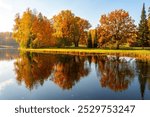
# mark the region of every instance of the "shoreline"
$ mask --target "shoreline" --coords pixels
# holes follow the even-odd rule
[[[150,50],[131,49],[125,49],[127,50],[123,49],[117,49],[119,50],[111,49],[101,49],[85,48],[50,48],[34,49],[27,49],[19,48],[17,49],[21,51],[34,52],[43,53],[47,52],[45,53],[50,52],[58,52],[67,53],[65,52],[70,53],[68,52],[73,53],[94,53],[92,54],[96,53],[94,54],[103,53],[135,53],[140,54],[138,53],[143,54],[143,53],[146,54],[150,54]]]
[[[114,50],[98,49],[92,49],[84,48],[86,49],[81,48],[83,49],[77,48],[70,48],[72,49],[68,48],[51,48],[45,49],[47,48],[43,49],[45,48],[41,49],[25,49],[19,48],[20,51],[25,52],[40,53],[46,53],[61,54],[76,55],[83,55],[98,54],[105,54],[114,55],[119,54],[121,56],[138,57],[136,58],[146,59],[150,60],[150,50],[120,50],[122,49],[118,50]]]

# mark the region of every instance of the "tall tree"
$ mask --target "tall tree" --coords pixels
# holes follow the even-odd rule
[[[148,21],[149,33],[149,47],[150,45],[150,6],[148,12],[149,12],[148,17]]]
[[[149,31],[150,29],[150,8],[149,6],[148,15],[148,21]]]
[[[77,46],[78,48],[79,42],[81,43],[84,43],[85,45],[86,40],[86,36],[87,32],[86,31],[91,27],[90,23],[86,20],[82,18],[78,17],[75,17],[74,22],[75,22],[74,29],[73,38],[73,42],[76,48]]]
[[[141,18],[138,29],[138,42],[139,46],[142,46],[143,48],[149,46],[148,42],[149,38],[149,34],[148,23],[145,9],[145,4],[143,4],[142,12],[141,17]]]
[[[100,39],[99,42],[102,42],[98,45],[106,46],[106,45],[110,46],[111,45],[116,46],[116,49],[119,49],[119,46],[127,42],[128,39],[134,39],[133,36],[134,34],[135,36],[136,30],[136,26],[134,25],[134,21],[132,19],[129,15],[129,13],[121,9],[120,10],[116,10],[111,12],[111,13],[107,15],[103,15],[101,16],[99,30],[98,28],[100,35],[99,33],[100,37],[99,35]]]
[[[16,16],[15,21],[16,24],[14,26],[14,32],[13,30],[14,34],[13,32],[14,37],[19,43],[22,48],[26,48],[29,47],[30,40],[32,37],[31,28],[32,30],[32,24],[34,17],[34,15],[33,15],[31,10],[29,9],[27,9],[23,14],[23,15],[21,18],[18,13]]]
[[[95,33],[94,40],[94,48],[97,48],[98,43],[97,30],[98,29],[95,29]]]
[[[55,15],[52,19],[53,25],[54,31],[55,29],[54,36],[57,40],[58,45],[61,46],[68,46],[72,44],[72,33],[74,30],[74,22],[73,24],[74,20],[74,16],[75,17],[73,13],[69,10],[65,10],[61,11],[58,15]]]
[[[88,48],[92,48],[92,39],[91,32],[89,30],[88,38],[88,42],[87,46]]]

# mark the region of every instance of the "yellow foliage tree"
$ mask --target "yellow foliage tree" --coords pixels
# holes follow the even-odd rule
[[[59,46],[67,46],[72,44],[72,43],[76,46],[74,47],[78,47],[80,41],[82,43],[85,38],[87,33],[86,32],[90,27],[90,25],[88,21],[79,17],[77,17],[69,10],[64,10],[62,11],[58,14],[59,15],[53,17],[52,19],[54,30],[55,30],[54,35],[58,41]]]
[[[22,17],[18,14],[16,15],[14,28],[13,31],[13,35],[16,40],[17,40],[20,45],[20,47],[25,48],[35,48],[46,47],[52,45],[53,45],[52,39],[52,35],[53,31],[52,26],[49,20],[44,16],[40,13],[38,15],[34,13],[33,12],[32,10],[28,9],[23,13]]]

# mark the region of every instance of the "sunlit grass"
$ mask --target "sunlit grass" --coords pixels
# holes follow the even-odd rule
[[[77,55],[92,54],[105,54],[114,55],[119,54],[121,56],[125,56],[136,57],[142,59],[146,59],[150,60],[150,50],[142,50],[139,48],[126,49],[121,49],[117,50],[113,49],[112,50],[108,49],[101,49],[85,48],[51,48],[45,49],[47,48],[43,49],[45,48],[41,49],[19,49],[22,51],[32,52],[41,53],[48,53],[63,54],[73,54]]]

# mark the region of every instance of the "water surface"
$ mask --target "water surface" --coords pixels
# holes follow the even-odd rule
[[[116,99],[126,100],[130,99],[133,100],[150,99],[150,60],[139,60],[133,57],[124,56],[124,57],[118,55],[114,56],[105,54],[83,55],[44,54],[30,53],[20,53],[16,50],[13,49],[9,50],[4,49],[0,49],[0,99],[13,99],[17,100],[28,99],[39,99],[48,100],[59,99],[63,100],[67,99],[76,100],[80,99],[87,100],[118,100]]]

